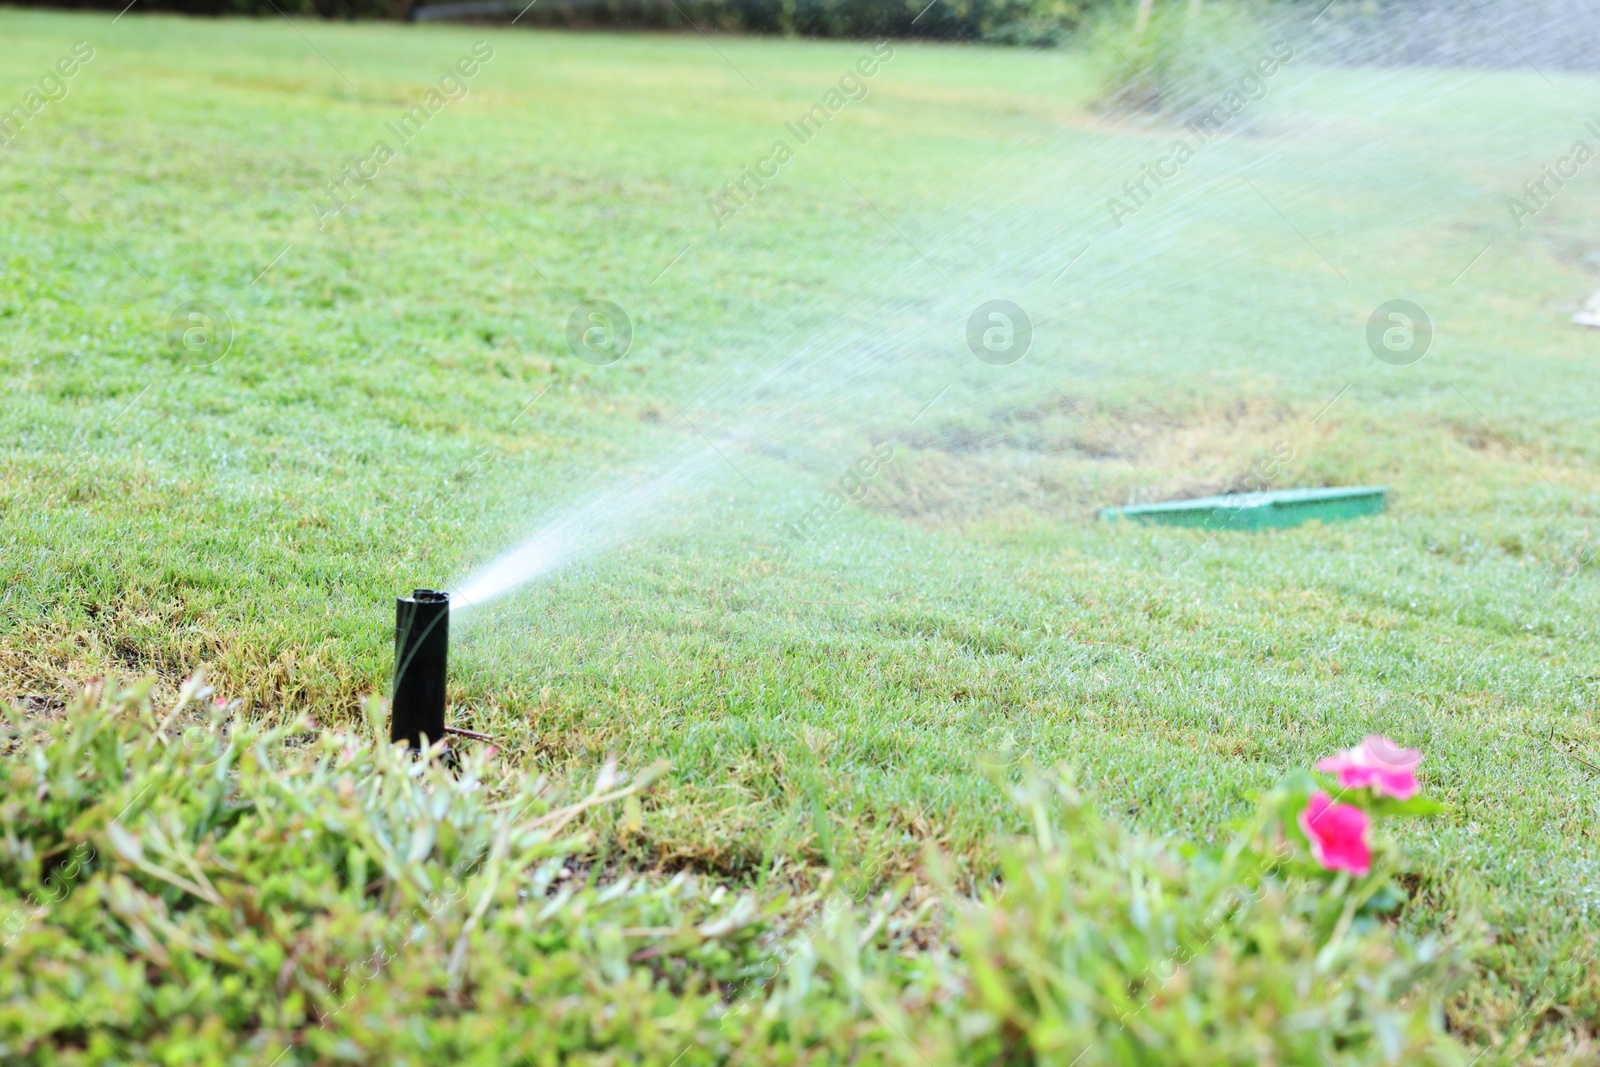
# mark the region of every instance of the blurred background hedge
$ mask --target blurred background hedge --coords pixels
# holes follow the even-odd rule
[[[1041,44],[1061,43],[1083,24],[1085,10],[1092,19],[1109,7],[1124,8],[1131,21],[1138,0],[1088,0],[1081,5],[1065,0],[937,0],[931,7],[923,0],[541,0],[518,24],[688,29],[688,19],[700,27],[756,33],[833,37],[875,37],[1009,40]],[[506,22],[524,9],[528,0],[478,0],[466,4],[453,0],[140,0],[138,10],[213,16],[305,16],[335,19],[389,19],[461,17],[491,22]],[[12,0],[16,6],[119,9],[124,5],[106,0]],[[1189,0],[1158,0],[1168,5]]]
[[[1259,31],[1280,32],[1315,45],[1319,60],[1348,64],[1442,65],[1510,68],[1535,62],[1541,69],[1600,70],[1600,0],[1347,0],[1330,6],[1326,0],[999,0],[675,0],[541,0],[530,8],[527,0],[138,0],[137,12],[162,11],[204,16],[317,17],[332,19],[451,19],[548,27],[691,30],[850,38],[922,38],[1050,47],[1075,41],[1115,59],[1125,69],[1131,60],[1148,73],[1146,62],[1205,38],[1236,36],[1227,23],[1255,22]],[[8,0],[12,6],[121,10],[127,0]]]

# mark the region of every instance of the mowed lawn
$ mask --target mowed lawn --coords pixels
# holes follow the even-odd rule
[[[1567,321],[1600,277],[1600,196],[1587,169],[1518,230],[1503,201],[1581,138],[1594,80],[1555,73],[1335,69],[1289,64],[1248,126],[1199,156],[1179,184],[1117,228],[1104,205],[1173,134],[1096,112],[1097,63],[1077,54],[899,43],[853,100],[721,226],[707,198],[757,164],[874,44],[179,18],[0,11],[0,110],[19,102],[82,40],[94,53],[0,152],[0,431],[0,692],[46,711],[86,678],[156,674],[168,690],[197,668],[262,714],[347,718],[388,683],[394,595],[419,585],[450,586],[569,506],[681,452],[709,473],[623,523],[584,526],[597,551],[456,624],[452,715],[541,769],[672,760],[640,826],[599,823],[603,862],[644,869],[695,867],[746,882],[803,878],[881,856],[912,870],[930,842],[955,854],[975,879],[1016,817],[990,779],[1018,761],[1072,764],[1105,809],[1156,831],[1209,838],[1282,774],[1376,731],[1425,750],[1426,789],[1449,809],[1409,836],[1418,929],[1486,924],[1484,966],[1460,1003],[1475,1038],[1540,1023],[1556,1034],[1595,1028],[1600,657],[1596,644],[1600,337]],[[1391,510],[1358,523],[1206,537],[1096,522],[1098,506],[1239,487],[1274,454],[1274,485],[1388,484]],[[964,351],[967,293],[1018,299],[1036,318],[1035,347],[1008,378]],[[1391,297],[1425,305],[1436,335],[1422,362],[1393,367],[1366,350],[1367,315]],[[624,359],[598,367],[568,348],[568,316],[590,299],[625,307],[635,335]],[[862,496],[803,543],[790,532],[859,457],[883,446],[893,454]],[[227,312],[230,348],[169,344],[171,317],[202,299]],[[405,144],[389,129],[480,42],[476,70]],[[348,168],[374,174],[334,216],[327,186]],[[929,343],[875,370],[872,345],[927,335]],[[802,348],[815,363],[779,371]]]

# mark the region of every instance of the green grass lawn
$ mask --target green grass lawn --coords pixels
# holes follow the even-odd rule
[[[456,621],[452,715],[528,762],[564,774],[616,755],[630,767],[671,760],[639,830],[601,822],[605,863],[766,882],[887,855],[907,870],[934,841],[983,878],[997,840],[1021,827],[979,763],[1072,762],[1104,806],[1155,832],[1210,839],[1283,773],[1375,731],[1424,749],[1427,790],[1449,809],[1408,836],[1418,890],[1406,921],[1427,930],[1482,916],[1494,932],[1455,1018],[1471,1041],[1536,1028],[1548,1048],[1600,1028],[1598,971],[1596,536],[1600,335],[1567,322],[1600,276],[1600,200],[1593,163],[1518,230],[1503,201],[1586,133],[1596,82],[1578,75],[1285,66],[1236,135],[1209,145],[1145,208],[1115,227],[1105,205],[1176,133],[1095,112],[1096,64],[1072,53],[900,44],[853,101],[720,228],[706,198],[758,160],[873,44],[238,21],[0,11],[0,109],[9,108],[82,39],[95,55],[0,153],[0,372],[0,692],[47,706],[90,676],[156,674],[169,689],[195,668],[260,712],[347,719],[388,681],[394,594],[422,584],[450,586],[574,505],[632,518],[573,525],[574,565]],[[1236,488],[1270,455],[1289,456],[1274,485],[1387,484],[1389,513],[1355,523],[1213,537],[1095,522],[1097,507]],[[494,55],[338,215],[318,222],[315,200],[481,39]],[[1035,321],[1034,348],[1012,368],[981,364],[965,350],[967,312],[992,296],[1017,300]],[[1437,333],[1421,362],[1393,367],[1366,350],[1367,316],[1392,297],[1423,304]],[[625,359],[595,367],[568,350],[567,318],[582,300],[625,307],[636,334]],[[235,336],[225,357],[201,367],[168,346],[168,318],[200,298],[227,309]],[[866,494],[803,544],[789,532],[860,456],[893,448]],[[632,512],[638,480],[688,466],[705,471]]]

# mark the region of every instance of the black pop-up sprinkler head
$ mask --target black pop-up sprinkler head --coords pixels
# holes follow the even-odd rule
[[[396,598],[395,670],[392,705],[391,742],[407,740],[413,752],[421,751],[424,735],[429,745],[445,737],[446,683],[448,651],[449,594],[441,591],[418,589],[411,596]]]

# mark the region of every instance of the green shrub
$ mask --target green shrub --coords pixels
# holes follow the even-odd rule
[[[1442,1006],[1466,968],[1460,950],[1437,939],[1417,940],[1398,934],[1389,917],[1402,899],[1390,878],[1397,852],[1381,845],[1373,868],[1362,876],[1331,872],[1309,858],[1296,818],[1319,783],[1299,774],[1266,800],[1256,819],[1224,850],[1176,849],[1100,821],[1064,780],[1030,779],[1015,793],[1037,828],[1032,839],[1004,847],[994,889],[974,900],[945,886],[945,920],[950,936],[931,951],[912,951],[907,942],[917,921],[894,917],[891,899],[862,928],[858,911],[835,901],[810,939],[798,939],[765,1001],[744,1011],[743,1029],[764,1022],[768,1036],[816,1040],[852,1020],[839,1003],[877,1020],[878,1027],[851,1035],[854,1055],[873,1047],[907,1064],[1206,1065],[1467,1065],[1469,1058],[1445,1032]],[[1427,805],[1378,802],[1344,793],[1338,799],[1390,814],[1422,813]],[[820,1004],[830,1013],[828,1026],[816,1025]]]
[[[278,19],[283,15],[332,19],[404,19],[414,4],[413,0],[157,0],[153,3],[141,2],[135,12],[163,11],[196,16],[251,17]],[[122,5],[100,0],[21,0],[18,6],[120,10]]]
[[[1316,786],[1302,775],[1270,797],[1257,821],[1224,850],[1178,851],[1100,822],[1066,783],[1035,783],[1019,797],[1034,812],[1036,839],[1007,851],[993,897],[961,907],[957,935],[968,974],[969,1001],[998,1043],[1023,1045],[1042,1062],[1102,1064],[1446,1064],[1466,1062],[1442,1032],[1442,1002],[1460,965],[1453,952],[1434,940],[1417,944],[1395,934],[1385,918],[1401,900],[1388,875],[1394,856],[1362,878],[1326,871],[1308,859],[1294,818]]]
[[[869,903],[823,889],[761,900],[688,875],[649,877],[588,869],[597,845],[580,832],[587,809],[620,803],[624,828],[648,816],[639,798],[660,767],[628,780],[608,766],[581,799],[469,753],[456,773],[351,732],[252,727],[191,680],[177,706],[157,716],[143,686],[121,691],[91,686],[60,721],[42,729],[16,716],[17,752],[0,760],[0,930],[0,1060],[8,1064],[275,1064],[730,1063],[1423,1064],[1464,1062],[1439,1024],[1439,1004],[1460,964],[1451,950],[1395,932],[1394,849],[1379,845],[1370,870],[1332,873],[1310,858],[1298,818],[1318,784],[1305,774],[1289,781],[1225,850],[1179,850],[1099,821],[1062,781],[1028,778],[1016,794],[1037,828],[1031,840],[1000,846],[995,888],[978,898],[903,882]],[[1384,801],[1347,790],[1341,797],[1377,815],[1420,813],[1425,803]]]
[[[716,27],[726,31],[823,37],[870,37],[982,40],[1005,44],[1052,45],[1064,43],[1083,24],[1083,8],[1069,0],[940,0],[930,6],[926,0],[678,0],[674,5],[653,0],[583,0],[577,3],[538,5],[519,22],[549,25],[592,25],[686,28],[685,19],[703,27]]]
[[[1270,54],[1273,42],[1265,9],[1262,5],[1212,0],[1193,18],[1186,4],[1167,0],[1154,6],[1149,25],[1141,31],[1134,29],[1132,6],[1103,13],[1111,17],[1098,24],[1102,34],[1092,41],[1103,84],[1101,106],[1109,110],[1185,118],[1198,109],[1209,107],[1251,73],[1258,58]]]
[[[829,37],[876,37],[987,40],[999,43],[1046,45],[1063,43],[1082,24],[1082,8],[1095,9],[1096,3],[1079,5],[1069,0],[940,0],[930,7],[926,0],[675,0],[552,0],[522,12],[518,25],[538,25],[689,29],[689,20],[699,27],[738,32]],[[141,10],[165,10],[194,15],[279,17],[279,10],[291,15],[344,19],[405,19],[413,8],[455,2],[459,0],[159,0]],[[121,7],[102,0],[48,0],[51,7]],[[502,22],[521,12],[525,5],[508,3],[499,18]]]
[[[607,768],[587,797],[564,805],[547,782],[517,777],[496,784],[488,758],[468,757],[459,775],[338,731],[307,740],[292,729],[258,730],[217,711],[208,724],[176,730],[183,706],[157,721],[142,687],[119,693],[90,690],[61,725],[19,757],[0,761],[6,836],[0,847],[0,909],[11,914],[0,977],[0,1061],[7,1063],[270,1063],[455,1062],[462,1051],[619,1050],[670,1061],[718,1001],[708,988],[740,979],[754,962],[751,932],[764,915],[751,898],[708,894],[689,877],[651,886],[625,877],[603,888],[561,876],[583,841],[567,829],[586,807],[633,798],[650,775],[627,782]],[[81,857],[64,894],[52,880],[58,857]],[[648,948],[653,963],[636,966],[629,957]],[[185,702],[206,695],[190,683]]]

